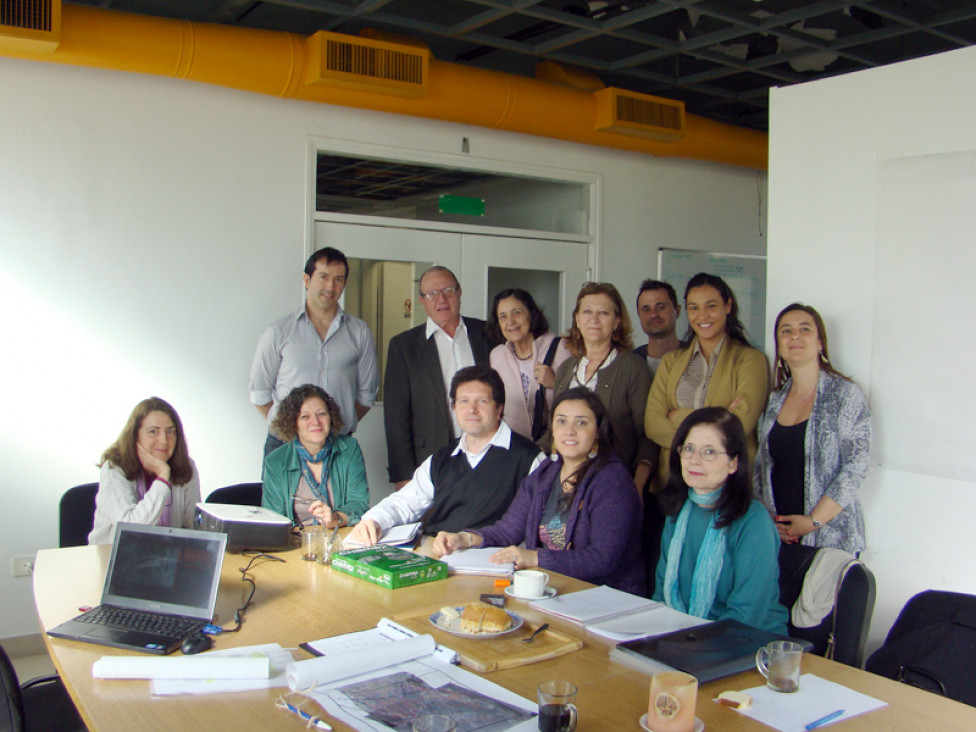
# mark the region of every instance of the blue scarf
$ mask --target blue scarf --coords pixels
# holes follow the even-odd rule
[[[327,439],[322,449],[313,457],[299,440],[295,440],[295,446],[299,459],[301,470],[307,484],[317,498],[333,508],[329,500],[327,486],[333,441],[331,434]],[[308,463],[322,463],[321,480],[317,482]]]
[[[722,569],[726,545],[727,527],[715,529],[716,511],[712,512],[709,525],[697,557],[690,596],[690,607],[686,607],[678,587],[679,568],[693,503],[702,506],[711,506],[717,503],[721,495],[722,488],[705,495],[700,495],[689,487],[688,497],[677,518],[674,532],[669,545],[664,582],[664,598],[668,606],[697,617],[706,618],[713,605],[718,581]]]

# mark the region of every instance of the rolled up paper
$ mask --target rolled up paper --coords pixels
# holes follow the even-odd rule
[[[436,647],[436,643],[431,635],[423,635],[375,647],[359,649],[343,653],[296,662],[288,665],[286,672],[288,684],[291,690],[303,690],[373,671],[432,654]]]
[[[238,657],[201,655],[181,657],[164,657],[104,656],[93,663],[92,670],[92,678],[105,679],[266,679],[270,677],[270,663],[267,656]]]

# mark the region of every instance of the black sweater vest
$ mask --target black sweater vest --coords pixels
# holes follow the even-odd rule
[[[423,518],[424,533],[433,535],[440,531],[458,532],[464,529],[491,525],[503,515],[512,501],[521,482],[529,472],[532,463],[539,453],[538,447],[528,439],[513,432],[509,449],[491,446],[476,468],[472,469],[463,451],[451,456],[458,442],[440,449],[432,456],[431,475],[434,488],[433,502]]]

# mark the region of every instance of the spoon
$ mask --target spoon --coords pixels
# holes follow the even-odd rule
[[[537,628],[529,637],[523,639],[523,643],[532,643],[538,635],[549,628],[549,623],[544,623]]]

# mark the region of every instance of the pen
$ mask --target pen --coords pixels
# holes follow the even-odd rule
[[[806,725],[804,729],[808,732],[829,722],[839,717],[845,713],[845,710],[841,709],[829,714]]]

